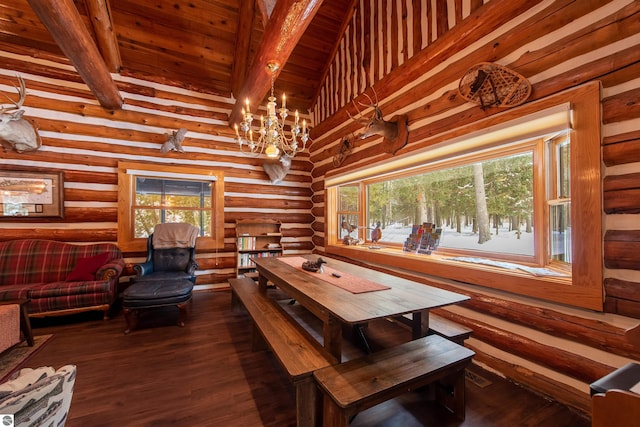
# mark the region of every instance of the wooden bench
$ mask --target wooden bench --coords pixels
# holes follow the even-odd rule
[[[240,302],[251,317],[253,322],[252,341],[252,351],[269,348],[283,367],[296,388],[297,426],[314,426],[317,418],[317,389],[313,376],[314,371],[337,363],[336,359],[327,351],[305,330],[300,326],[287,314],[267,295],[259,291],[258,287],[253,279],[247,277],[229,280],[232,291],[232,304],[236,309]]]
[[[432,384],[437,384],[435,391],[436,400],[454,413],[463,421],[465,414],[465,368],[470,362],[475,353],[464,347],[438,335],[429,336],[401,344],[363,357],[315,371],[313,375],[324,394],[323,425],[327,427],[347,427],[350,419],[359,412],[407,392]]]
[[[473,330],[432,312],[429,312],[429,329],[430,333],[434,333],[457,343],[463,345],[465,340],[469,338]],[[397,317],[395,319],[404,324],[411,326],[411,314]]]

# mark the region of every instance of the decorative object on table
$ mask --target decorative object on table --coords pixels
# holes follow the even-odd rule
[[[21,109],[26,96],[26,86],[22,77],[18,76],[19,88],[16,87],[19,97],[18,102],[6,97],[14,106],[6,106],[0,105],[0,143],[6,151],[12,150],[20,153],[37,150],[41,147],[41,138],[33,124],[29,120],[22,118],[25,110]]]
[[[302,269],[312,272],[322,272],[323,270],[322,265],[326,263],[326,262],[323,258],[319,257],[318,258],[315,262],[311,261],[306,261],[302,263]]]
[[[371,241],[375,243],[376,242],[378,242],[382,237],[381,224],[379,221],[376,223],[376,227],[372,230],[371,235]]]
[[[0,217],[49,217],[62,218],[64,213],[63,191],[64,193],[63,172],[5,171],[1,171],[0,176]]]
[[[505,67],[495,63],[483,62],[472,67],[464,74],[459,83],[458,91],[465,100],[479,104],[483,110],[488,107],[492,106],[501,107],[511,107],[519,105],[525,102],[529,97],[531,93],[531,86],[527,79],[518,73]]]
[[[281,182],[285,177],[288,173],[291,167],[292,161],[291,157],[283,153],[277,160],[267,159],[263,164],[263,168],[269,177],[272,184],[277,184]]]
[[[161,152],[166,153],[170,151],[177,151],[182,153],[186,152],[185,151],[182,146],[182,142],[188,130],[184,128],[181,128],[176,131],[173,131],[172,135],[167,134],[168,138],[166,142],[165,141],[161,147]]]
[[[369,118],[363,118],[362,114],[354,101],[352,103],[358,112],[358,120],[350,116],[353,120],[364,126],[364,131],[358,135],[358,139],[364,139],[373,135],[378,135],[383,136],[383,151],[393,155],[407,144],[409,131],[408,126],[408,116],[405,114],[395,116],[389,121],[384,120],[381,109],[378,104],[377,95],[375,91],[372,87],[376,101],[374,102],[369,95],[363,92],[366,97],[371,101],[370,105],[360,103],[361,106],[373,108],[373,115]]]
[[[252,126],[254,118],[250,110],[249,99],[246,100],[246,107],[242,111],[242,120],[239,126],[235,125],[237,141],[241,151],[245,151],[245,145],[249,153],[256,155],[265,154],[270,158],[278,158],[282,153],[292,158],[300,151],[304,150],[309,137],[309,130],[304,119],[301,128],[299,124],[299,113],[295,112],[294,124],[290,127],[289,136],[284,127],[288,112],[286,105],[286,97],[283,93],[282,102],[282,108],[278,109],[274,95],[274,85],[275,75],[279,68],[279,64],[273,61],[268,63],[267,67],[271,74],[271,91],[266,108],[267,116],[261,116],[257,139],[254,141]],[[278,110],[280,119],[276,114]]]
[[[437,249],[439,244],[442,232],[442,228],[435,228],[434,224],[426,222],[420,225],[413,225],[411,234],[406,240],[403,247],[403,251],[422,254],[431,254],[432,251]]]

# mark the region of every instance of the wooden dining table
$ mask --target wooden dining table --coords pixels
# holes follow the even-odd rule
[[[321,272],[308,272],[299,267],[306,260],[314,261],[318,260],[318,255],[307,255],[303,257],[294,257],[287,262],[281,257],[252,258],[259,275],[258,281],[260,290],[266,293],[270,282],[312,313],[323,322],[323,345],[337,360],[341,360],[342,346],[342,325],[355,327],[377,319],[400,316],[411,314],[412,338],[416,339],[427,335],[429,328],[429,310],[435,308],[458,303],[469,299],[468,296],[449,291],[324,256],[325,263]],[[349,286],[351,282],[362,291],[362,286],[372,285],[381,289],[355,293],[334,284]]]

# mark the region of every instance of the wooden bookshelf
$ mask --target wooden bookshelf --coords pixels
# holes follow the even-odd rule
[[[282,235],[281,230],[281,225],[279,221],[267,221],[259,222],[251,220],[238,220],[236,223],[236,277],[249,277],[257,279],[257,274],[255,266],[251,259],[255,257],[277,256],[281,256],[283,252],[281,240]]]

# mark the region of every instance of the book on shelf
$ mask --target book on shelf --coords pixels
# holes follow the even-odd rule
[[[256,237],[247,237],[241,236],[243,237],[238,237],[237,241],[237,245],[239,250],[255,250],[256,248]]]

